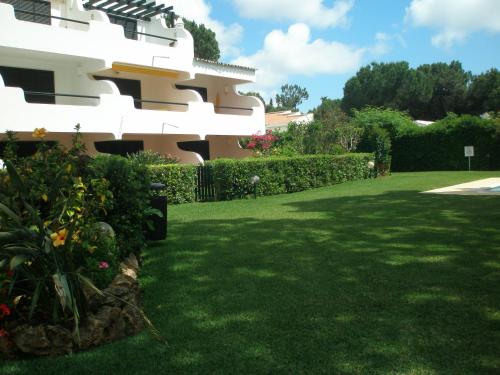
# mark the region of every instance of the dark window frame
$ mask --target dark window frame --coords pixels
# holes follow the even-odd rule
[[[175,87],[179,90],[192,90],[198,92],[202,98],[204,102],[208,102],[208,91],[206,87],[202,87],[185,85],[176,84]]]
[[[132,96],[135,100],[134,101],[134,105],[136,109],[142,109],[142,104],[140,100],[142,100],[142,88],[140,80],[120,78],[101,76],[94,75],[93,78],[96,80],[107,80],[111,81],[115,83],[119,90],[121,95],[125,95]]]
[[[14,67],[0,66],[0,75],[2,76],[5,86],[14,87],[19,87],[25,91],[42,92],[50,95],[35,95],[25,94],[25,100],[29,103],[56,104],[55,91],[55,72],[53,71],[36,69],[30,69]]]
[[[15,13],[16,18],[19,20],[38,23],[42,24],[51,25],[51,4],[49,1],[37,0],[0,0],[0,2],[12,5],[14,7]],[[39,15],[24,13],[21,11],[27,11],[32,13],[36,13]]]

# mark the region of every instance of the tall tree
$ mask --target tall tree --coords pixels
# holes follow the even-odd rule
[[[319,106],[313,109],[314,118],[321,121],[323,120],[327,120],[333,115],[336,110],[341,110],[341,99],[330,99],[326,97],[322,97],[321,102]]]
[[[426,104],[427,112],[425,115],[426,119],[437,120],[445,117],[447,113],[452,112],[460,114],[466,112],[466,95],[468,86],[472,77],[470,72],[464,71],[460,62],[453,60],[450,64],[442,63],[427,64],[418,67],[417,70],[421,72],[425,75],[425,79],[432,83],[432,95],[430,99]]]
[[[281,87],[281,93],[276,95],[276,103],[278,108],[282,110],[297,110],[298,106],[305,100],[309,99],[309,95],[306,89],[301,87],[297,85],[292,85],[286,84]]]
[[[218,61],[220,57],[220,51],[215,32],[208,28],[203,24],[198,24],[194,21],[190,21],[186,19],[183,19],[184,25],[186,29],[190,32],[193,37],[194,43],[194,53],[195,57],[213,61]]]
[[[491,111],[500,111],[500,71],[494,68],[484,73],[473,77],[467,95],[467,106],[469,113],[480,114]]]
[[[342,108],[347,112],[352,113],[352,109],[360,109],[367,105],[393,108],[398,110],[397,94],[398,90],[407,79],[410,71],[408,62],[403,62],[383,63],[373,63],[360,69],[357,74],[346,82],[344,89],[344,97],[342,101]]]

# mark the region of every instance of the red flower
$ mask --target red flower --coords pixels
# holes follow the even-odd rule
[[[10,270],[6,272],[6,276],[10,278],[12,278],[14,274],[15,273],[11,270]]]
[[[9,336],[8,332],[4,329],[0,329],[0,337],[7,337]]]
[[[9,307],[5,304],[0,304],[0,317],[2,318],[11,314],[11,311]]]

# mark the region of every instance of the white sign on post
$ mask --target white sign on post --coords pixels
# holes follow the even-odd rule
[[[464,147],[465,157],[473,157],[474,155],[474,146],[466,146]]]
[[[475,156],[474,155],[474,146],[466,146],[464,147],[464,151],[465,157],[469,158],[468,159],[468,165],[469,173],[471,170],[471,157]]]

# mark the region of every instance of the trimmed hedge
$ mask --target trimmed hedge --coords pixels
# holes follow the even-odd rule
[[[197,166],[193,165],[168,164],[164,165],[148,165],[148,171],[151,182],[157,182],[165,184],[167,188],[161,193],[166,194],[169,205],[170,204],[174,204],[194,202],[195,200],[195,194],[197,170]]]
[[[448,117],[432,125],[398,135],[393,141],[392,150],[392,171],[399,171],[461,170],[466,170],[468,162],[464,155],[464,146],[474,146],[475,156],[471,158],[472,168],[476,170],[500,170],[500,125],[492,120],[486,120],[474,116],[466,115],[458,117]]]
[[[212,168],[216,191],[218,200],[226,200],[241,197],[254,192],[249,178],[256,175],[260,177],[257,195],[271,195],[295,192],[339,183],[352,180],[367,178],[371,176],[372,171],[368,166],[368,162],[373,160],[373,154],[346,154],[344,155],[313,155],[294,157],[276,157],[241,159],[220,159],[207,162],[206,165]]]

